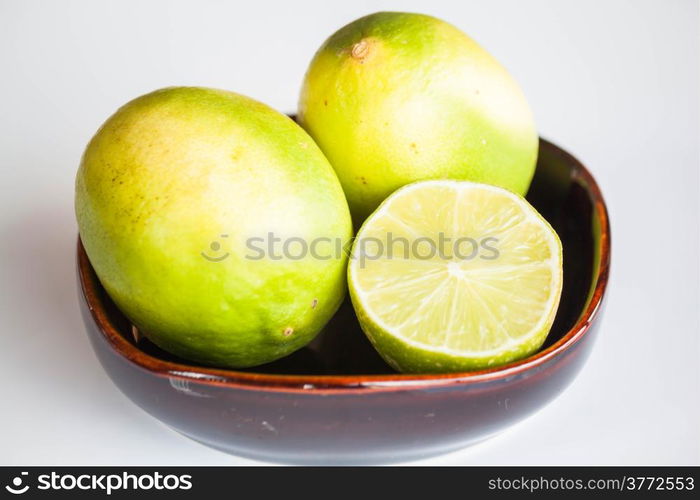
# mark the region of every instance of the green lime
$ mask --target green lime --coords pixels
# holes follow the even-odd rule
[[[462,31],[444,21],[425,15],[394,12],[381,12],[361,18],[343,27],[326,40],[315,55],[305,76],[298,109],[299,121],[320,146],[337,172],[356,222],[360,222],[396,189],[408,183],[429,179],[448,179],[467,180],[501,186],[525,195],[533,176],[538,148],[538,138],[530,108],[520,88],[502,65]]]
[[[355,240],[348,271],[351,298],[364,332],[384,359],[397,370],[408,372],[447,372],[485,368],[502,364],[527,356],[541,347],[552,325],[559,302],[562,285],[562,247],[557,234],[529,203],[518,195],[498,187],[463,181],[423,181],[406,186],[393,194],[366,220]]]
[[[229,367],[244,367],[265,363],[289,354],[309,342],[335,312],[345,294],[346,257],[330,253],[329,241],[350,239],[352,230],[348,206],[335,173],[313,140],[291,119],[252,99],[231,92],[200,88],[168,88],[142,96],[123,106],[102,126],[87,146],[76,180],[76,211],[82,242],[100,280],[115,303],[148,338],[169,352],[198,362]],[[314,250],[330,258],[318,259],[298,246],[321,240]],[[291,240],[295,245],[280,246]]]

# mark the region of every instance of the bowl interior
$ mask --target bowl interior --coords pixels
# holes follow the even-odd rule
[[[599,271],[602,256],[601,233],[601,219],[607,231],[607,219],[598,188],[590,175],[578,161],[551,143],[541,140],[537,169],[527,198],[550,223],[557,232],[563,244],[564,280],[561,301],[553,326],[541,351],[560,341],[575,325],[586,309],[600,278]],[[361,331],[350,302],[347,298],[336,314],[312,343],[289,356],[273,363],[238,371],[271,374],[308,375],[357,375],[390,374],[397,373],[382,360]],[[190,361],[179,358],[161,349],[143,337],[137,343],[131,332],[131,324],[114,304],[96,279],[93,270],[89,269],[88,278],[94,286],[95,296],[107,319],[122,338],[136,350],[160,360],[189,366],[194,371],[208,369]],[[78,252],[85,252],[80,244]]]

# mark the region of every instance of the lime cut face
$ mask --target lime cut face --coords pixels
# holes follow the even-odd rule
[[[553,323],[562,290],[562,247],[556,232],[523,197],[501,188],[468,181],[420,181],[400,189],[388,198],[367,220],[357,235],[348,271],[351,297],[363,330],[386,361],[398,370],[406,372],[444,372],[487,368],[525,357],[541,347]]]

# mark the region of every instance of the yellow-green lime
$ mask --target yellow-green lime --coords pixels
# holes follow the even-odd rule
[[[350,214],[340,184],[330,164],[308,134],[289,118],[259,102],[232,92],[206,88],[184,87],[158,90],[127,103],[106,121],[87,146],[77,175],[75,208],[82,242],[100,281],[116,304],[151,341],[176,355],[202,363],[230,367],[246,367],[271,361],[299,349],[316,335],[336,310],[345,295],[346,257],[330,253],[330,243],[314,248],[329,259],[320,259],[299,251],[299,244],[349,239],[352,233]],[[272,239],[297,242],[283,259],[280,241],[268,252]]]
[[[556,314],[562,287],[562,246],[556,233],[543,217],[522,197],[499,187],[464,181],[435,180],[414,183],[397,190],[365,221],[354,243],[348,273],[351,298],[363,330],[377,350],[390,365],[402,372],[448,372],[492,367],[525,357],[540,348],[548,334]]]
[[[426,179],[456,179],[494,184],[525,195],[533,175],[538,149],[538,139],[531,110],[519,86],[499,62],[458,28],[431,16],[396,12],[380,12],[359,19],[340,29],[324,42],[311,62],[305,77],[300,97],[298,115],[301,124],[317,142],[337,171],[356,223],[361,222],[392,192],[405,184]]]

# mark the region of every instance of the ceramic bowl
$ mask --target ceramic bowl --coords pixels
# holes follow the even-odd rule
[[[493,435],[541,409],[567,387],[585,363],[600,323],[610,264],[610,230],[605,204],[595,180],[578,160],[550,142],[541,139],[537,171],[527,198],[558,232],[564,248],[564,286],[556,320],[543,348],[528,358],[489,370],[435,375],[397,374],[380,359],[362,333],[348,301],[344,304],[313,344],[276,363],[238,371],[200,366],[164,352],[144,338],[135,343],[130,323],[109,299],[94,272],[80,242],[77,247],[78,275],[83,317],[92,346],[107,374],[125,395],[145,411],[178,432],[211,447],[237,455],[274,462],[324,464],[361,463],[387,463],[412,460],[461,448]]]

